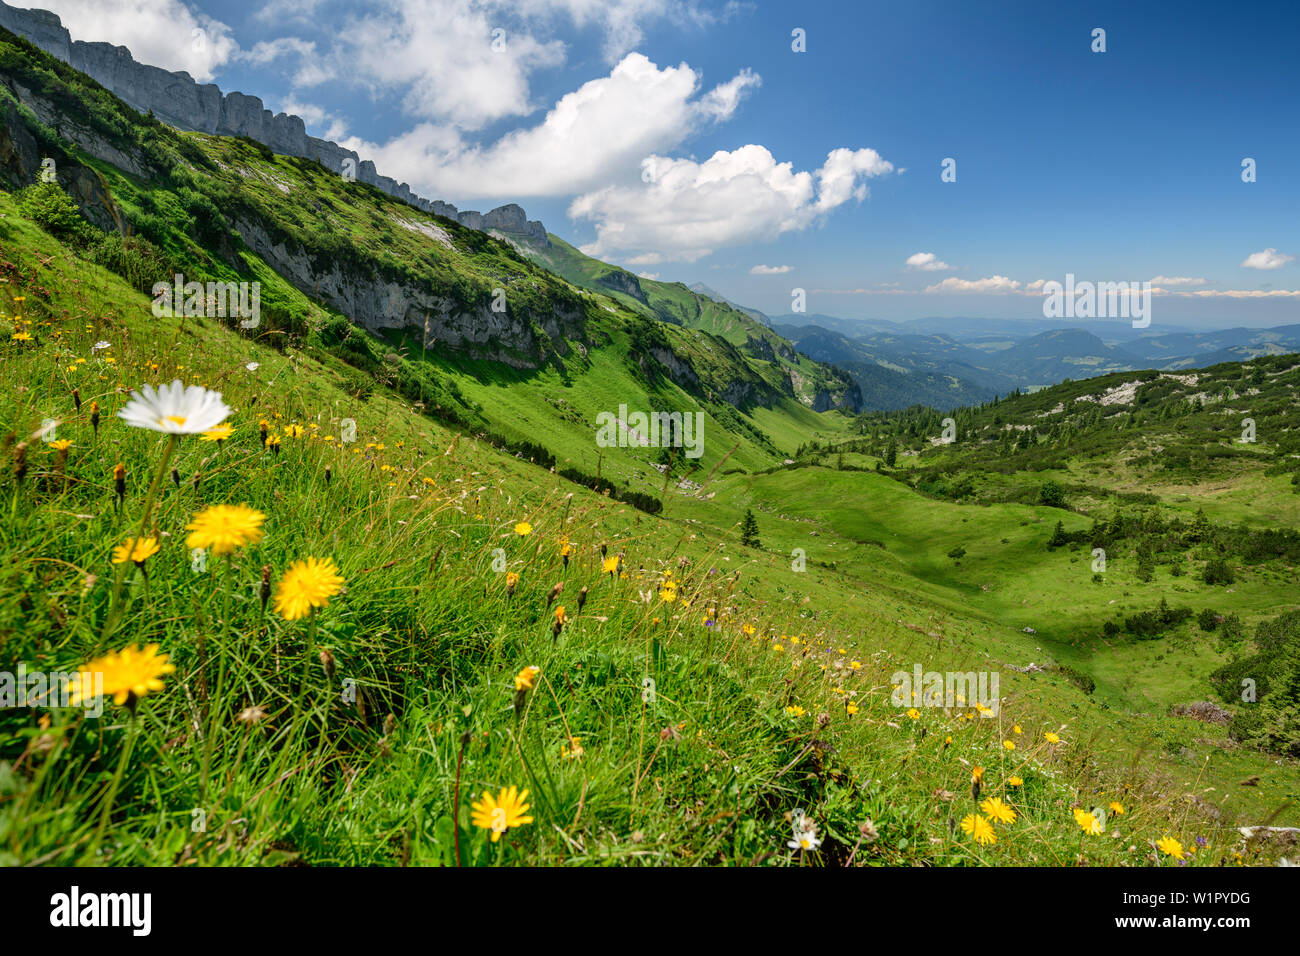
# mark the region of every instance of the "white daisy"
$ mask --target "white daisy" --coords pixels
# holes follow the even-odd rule
[[[787,842],[787,847],[809,851],[814,851],[818,849],[822,841],[818,836],[815,822],[800,809],[796,809],[792,814],[792,827],[794,839]]]
[[[179,379],[168,385],[162,385],[156,390],[150,385],[145,385],[118,414],[130,425],[170,434],[194,434],[206,431],[223,422],[232,412],[223,401],[221,394],[196,385],[185,387]]]

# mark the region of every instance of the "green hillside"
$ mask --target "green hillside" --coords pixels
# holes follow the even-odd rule
[[[0,36],[0,164],[11,188],[0,190],[0,652],[0,820],[4,865],[1223,865],[1271,863],[1294,852],[1285,835],[1244,837],[1238,826],[1300,823],[1294,743],[1297,473],[1296,355],[1213,368],[1193,381],[1126,372],[953,412],[955,442],[941,443],[942,415],[927,409],[861,415],[819,410],[788,376],[804,359],[763,358],[754,319],[675,285],[598,293],[598,267],[552,238],[553,264],[244,141],[178,133],[148,121],[28,45]],[[594,443],[595,416],[625,406],[703,411],[706,439],[701,459]],[[243,329],[237,316],[153,314],[150,290],[174,273],[262,283],[262,322]],[[185,414],[156,414],[138,428],[117,414],[173,379],[222,393],[229,428],[172,438],[154,428],[185,427]],[[108,677],[103,713],[12,696],[19,674],[100,673]],[[997,675],[997,694],[909,704],[894,698],[897,674]],[[36,183],[43,156],[56,159],[57,183]],[[1233,696],[1243,675],[1258,681],[1256,702]],[[798,846],[800,813],[816,826],[817,841]],[[328,558],[340,579],[297,563]],[[1254,418],[1256,442],[1241,443],[1242,417]],[[1108,551],[1105,571],[1092,571],[1094,544]]]

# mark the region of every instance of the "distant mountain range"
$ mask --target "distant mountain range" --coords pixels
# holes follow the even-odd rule
[[[1264,329],[1235,328],[1206,332],[1180,330],[1113,336],[1110,342],[1083,328],[1054,328],[1043,331],[1041,322],[1010,320],[921,319],[903,323],[870,320],[859,322],[821,315],[785,315],[772,320],[772,328],[811,358],[844,368],[859,385],[867,408],[892,409],[920,403],[942,409],[982,402],[1015,389],[1032,390],[1070,379],[1084,379],[1115,372],[1154,368],[1169,371],[1208,367],[1222,362],[1245,361],[1263,355],[1300,352],[1300,324]]]

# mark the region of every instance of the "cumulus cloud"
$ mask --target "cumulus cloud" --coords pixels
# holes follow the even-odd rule
[[[926,293],[941,294],[953,294],[986,293],[1003,294],[1015,292],[1021,288],[1021,282],[1000,275],[995,275],[990,277],[973,280],[950,277],[939,283],[924,288]]]
[[[194,11],[181,0],[40,0],[29,5],[58,14],[74,40],[100,41],[127,46],[137,61],[171,70],[188,72],[197,82],[211,82],[221,66],[237,54],[239,48],[227,25],[201,12]]]
[[[790,231],[805,229],[822,215],[852,199],[865,199],[867,190],[864,180],[892,172],[893,166],[872,149],[834,149],[820,170],[796,172],[790,162],[779,163],[765,147],[751,144],[732,151],[720,150],[704,162],[653,155],[643,160],[641,187],[611,186],[577,197],[568,208],[571,218],[595,222],[597,239],[582,249],[590,255],[656,256],[660,260],[695,261],[720,248],[771,239]]]
[[[938,259],[934,253],[924,252],[918,252],[909,257],[906,261],[907,268],[923,271],[945,271],[951,268],[948,264]]]
[[[1263,270],[1269,270],[1276,269],[1294,260],[1295,256],[1278,253],[1275,248],[1270,247],[1262,251],[1253,253],[1240,263],[1241,267]]]
[[[1204,285],[1207,279],[1199,277],[1171,277],[1160,275],[1149,280],[1153,286],[1169,287],[1188,286],[1197,286]]]
[[[749,271],[751,275],[779,275],[789,273],[793,267],[789,265],[771,266],[760,264],[752,267]]]
[[[642,159],[656,150],[672,148],[701,127],[730,118],[747,91],[759,85],[760,77],[748,70],[703,93],[700,76],[686,64],[661,69],[642,54],[627,55],[607,76],[592,80],[562,97],[538,124],[510,132],[488,146],[469,145],[456,129],[425,122],[382,146],[354,140],[344,144],[375,160],[382,171],[421,190],[462,199],[507,195],[516,197],[572,195],[607,183],[653,177],[655,170],[643,171]]]

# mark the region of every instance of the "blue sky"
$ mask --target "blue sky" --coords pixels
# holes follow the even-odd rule
[[[554,233],[609,261],[660,279],[704,282],[733,299],[774,314],[789,312],[794,288],[805,289],[808,312],[895,319],[937,315],[1042,317],[1042,280],[1154,281],[1153,325],[1277,325],[1300,320],[1300,127],[1296,122],[1298,8],[1281,2],[1264,9],[1195,3],[685,2],[678,0],[280,0],[46,0],[78,39],[106,39],[130,46],[137,58],[263,97],[269,107],[303,114],[311,133],[343,141],[422,194],[479,210],[516,200]],[[956,160],[956,182],[940,181],[941,161]],[[1246,156],[1257,162],[1257,181],[1241,181]],[[806,30],[806,53],[791,50],[795,28]],[[1092,52],[1094,28],[1105,29],[1106,52]],[[204,30],[201,51],[188,42],[195,28]]]

